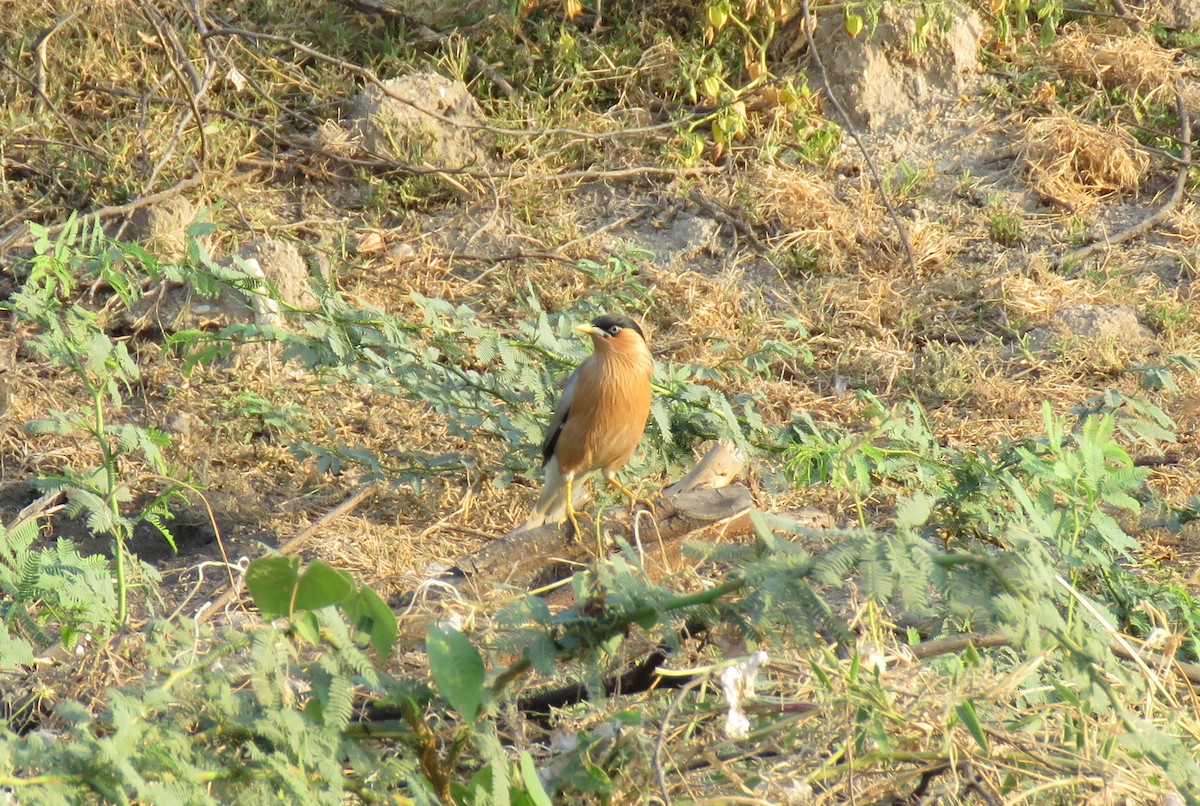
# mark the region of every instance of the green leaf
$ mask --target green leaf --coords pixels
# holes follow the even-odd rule
[[[823,668],[817,665],[815,661],[810,661],[809,665],[815,675],[825,689],[831,691],[833,690],[832,682],[829,676]]]
[[[293,607],[293,595],[296,588],[300,561],[298,557],[278,555],[254,560],[248,567],[245,578],[247,588],[266,621],[282,617],[290,617]]]
[[[61,700],[54,704],[54,712],[56,715],[69,723],[77,725],[86,725],[92,722],[94,718],[90,711],[82,704],[72,700]]]
[[[292,619],[292,626],[295,631],[310,644],[316,647],[320,642],[320,624],[316,612],[309,610],[295,613]]]
[[[379,596],[369,587],[363,586],[348,609],[348,614],[355,629],[366,633],[379,656],[385,659],[389,657],[398,635],[398,627],[395,614]]]
[[[553,638],[543,632],[539,632],[527,646],[526,653],[533,665],[534,669],[538,674],[548,677],[554,674],[558,648]]]
[[[670,444],[672,441],[672,434],[669,415],[666,408],[660,400],[656,398],[652,401],[651,408],[651,413],[654,421],[663,439],[664,444]]]
[[[652,628],[659,622],[660,614],[652,608],[648,608],[643,612],[636,614],[635,623],[643,629],[648,630]]]
[[[926,523],[933,512],[933,506],[936,500],[934,496],[923,492],[917,492],[910,497],[898,499],[897,504],[896,525],[900,530],[913,529]]]
[[[1081,701],[1078,695],[1067,687],[1056,681],[1050,680],[1051,684],[1058,695],[1065,701],[1077,708],[1081,708]]]
[[[493,766],[489,764],[479,769],[469,780],[466,786],[462,788],[461,794],[456,793],[456,799],[459,803],[474,804],[487,803],[491,798],[494,787],[494,773]]]
[[[979,745],[984,754],[989,754],[989,746],[987,738],[971,700],[965,700],[955,708],[959,718]]]
[[[319,560],[313,560],[304,571],[299,580],[294,601],[294,609],[303,610],[316,610],[345,601],[355,593],[355,585],[349,573],[332,567]]]
[[[520,755],[520,766],[522,777],[531,800],[536,806],[552,806],[552,802],[541,782],[531,754],[527,751],[522,751]]]
[[[29,642],[20,637],[10,635],[7,630],[0,630],[0,670],[8,671],[17,669],[21,665],[32,663],[34,658],[33,647]]]
[[[432,674],[438,690],[467,722],[473,722],[478,713],[482,699],[485,668],[479,652],[466,636],[457,630],[443,630],[434,624],[426,634],[426,645]]]

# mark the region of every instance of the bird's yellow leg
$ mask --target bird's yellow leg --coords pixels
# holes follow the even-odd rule
[[[582,535],[575,511],[573,500],[573,474],[567,474],[565,478],[566,490],[566,515],[573,528],[572,539],[576,541],[580,540]]]
[[[655,508],[652,502],[647,499],[639,497],[632,491],[625,486],[613,475],[605,477],[609,484],[617,489],[627,497],[628,497],[635,506],[640,504],[647,508],[652,514],[656,514]]]

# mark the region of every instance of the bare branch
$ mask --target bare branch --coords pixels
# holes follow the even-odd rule
[[[863,156],[873,183],[898,233],[914,282],[917,278],[917,267],[905,225],[892,203],[884,187],[882,179],[864,140],[852,123],[849,116],[833,91],[826,71],[815,44],[813,36],[814,26],[810,11],[809,0],[802,0],[802,12],[805,24],[805,34],[813,61],[821,75],[825,92],[836,112],[843,127],[850,135],[855,142]]]
[[[1057,266],[1081,262],[1096,253],[1138,237],[1149,231],[1165,218],[1182,201],[1186,187],[1188,174],[1191,163],[1191,127],[1189,114],[1182,93],[1177,85],[1176,90],[1176,107],[1180,125],[1180,135],[1181,153],[1178,160],[1179,165],[1172,193],[1167,202],[1141,221],[1134,225],[1110,237],[1092,236],[1092,241],[1086,245],[1065,254],[1056,262]]]

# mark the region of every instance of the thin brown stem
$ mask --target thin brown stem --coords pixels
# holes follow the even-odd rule
[[[892,203],[883,183],[882,179],[863,137],[852,123],[848,114],[840,102],[833,90],[813,37],[814,25],[810,10],[809,0],[802,0],[802,12],[805,25],[805,32],[811,57],[820,74],[825,93],[838,116],[840,123],[856,144],[862,155],[873,183],[898,233],[909,269],[915,282],[917,278],[917,267],[905,225]]]

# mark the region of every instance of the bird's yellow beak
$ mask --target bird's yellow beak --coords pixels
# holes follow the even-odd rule
[[[596,329],[594,326],[589,323],[585,323],[574,326],[575,331],[583,334],[592,335]]]

